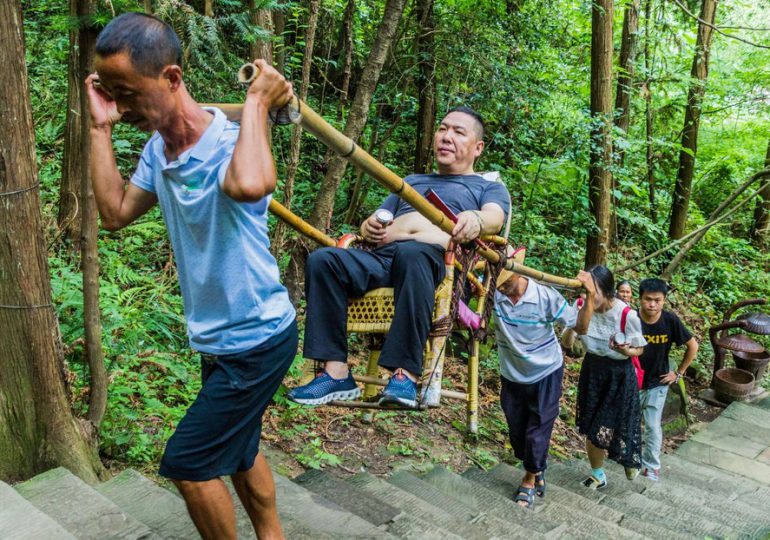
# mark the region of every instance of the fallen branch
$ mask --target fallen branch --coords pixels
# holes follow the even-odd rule
[[[724,220],[746,204],[750,200],[757,196],[761,190],[767,186],[770,182],[766,182],[745,199],[735,206],[720,216],[719,214],[754,182],[760,178],[770,175],[770,168],[758,172],[738,188],[716,209],[712,213],[709,218],[709,222],[698,229],[693,231],[648,255],[634,262],[620,268],[614,270],[615,274],[621,273],[638,266],[661,254],[666,252],[674,248],[698,235],[702,235],[692,243],[694,244],[713,226]],[[692,246],[686,249],[689,250]]]
[[[661,277],[665,280],[670,280],[671,276],[675,273],[684,258],[694,245],[704,237],[708,230],[706,229],[693,236],[679,251],[664,270]],[[754,175],[746,182],[736,190],[712,212],[710,219],[716,218],[744,191],[754,182],[760,178],[770,175],[770,169],[764,169]],[[756,190],[735,206],[732,210],[735,211],[756,197],[770,182],[765,182]]]

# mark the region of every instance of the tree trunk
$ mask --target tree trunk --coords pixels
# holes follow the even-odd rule
[[[204,15],[207,17],[213,17],[214,13],[213,12],[213,0],[205,0],[204,3]]]
[[[153,0],[144,0],[143,3],[144,8],[144,12],[148,14],[153,14],[152,1]]]
[[[419,72],[417,78],[418,107],[417,120],[417,127],[415,139],[415,159],[414,170],[418,173],[427,173],[431,171],[433,130],[436,119],[436,95],[434,54],[435,50],[435,24],[433,14],[433,0],[419,0],[417,6],[418,27],[415,48],[419,61]]]
[[[340,98],[338,109],[337,121],[341,121],[343,117],[343,113],[344,109],[347,104],[352,70],[352,62],[354,42],[354,20],[356,4],[354,0],[348,0],[344,19],[340,34],[340,44],[344,53]]]
[[[768,235],[768,229],[770,229],[770,184],[760,191],[758,199],[755,207],[753,224],[750,233],[751,239],[755,246],[762,248],[765,246]],[[770,168],[770,142],[766,151],[765,168]]]
[[[404,7],[405,0],[387,0],[383,13],[383,17],[369,55],[366,66],[359,82],[343,133],[355,141],[360,137],[367,120],[372,97],[389,50],[393,42]],[[335,154],[329,161],[327,172],[321,184],[309,222],[322,230],[328,229],[333,211],[335,194],[347,167],[347,160]]]
[[[0,109],[0,231],[0,328],[0,472],[0,477],[6,481],[24,479],[55,466],[64,466],[88,482],[95,482],[103,469],[94,451],[89,447],[70,409],[64,381],[62,352],[56,315],[52,305],[50,281],[41,221],[32,118],[28,92],[20,3],[16,1],[0,3],[0,63],[7,71],[0,81],[0,94],[4,96]]]
[[[78,91],[80,100],[74,121],[69,129],[80,129],[80,143],[77,162],[80,166],[78,173],[81,182],[80,191],[81,195],[80,204],[82,220],[81,229],[81,267],[83,283],[85,349],[90,372],[88,418],[98,430],[106,409],[108,384],[101,341],[101,327],[99,303],[99,263],[97,246],[98,230],[97,212],[91,183],[90,168],[90,120],[87,93]],[[94,0],[76,0],[79,4],[79,14],[82,18],[79,39],[80,48],[78,73],[81,74],[81,82],[93,69],[95,47],[98,31],[91,23],[90,18],[94,11]]]
[[[272,34],[273,28],[273,23],[272,16],[269,10],[265,9],[257,9],[257,4],[256,0],[249,0],[249,11],[252,24],[259,26]],[[250,50],[251,60],[262,58],[272,65],[273,61],[273,53],[272,42],[269,40],[257,40],[250,44]]]
[[[321,0],[310,0],[309,5],[307,26],[305,38],[305,51],[303,59],[301,85],[299,89],[299,97],[300,101],[306,101],[308,95],[315,37]],[[283,196],[283,204],[286,208],[291,209],[294,182],[300,158],[302,127],[295,124],[291,135],[289,159],[284,183]],[[286,225],[279,220],[276,227],[273,241],[274,253],[282,252]]]
[[[285,25],[285,15],[282,9],[276,9],[272,11],[274,34],[279,40],[278,46],[274,46],[274,60],[276,69],[282,74],[285,75],[285,43],[284,39]]]
[[[353,225],[356,214],[366,199],[372,182],[363,182],[363,173],[360,169],[356,173],[355,184],[350,198],[350,202],[348,210],[344,218],[344,223]],[[396,117],[386,131],[379,138],[379,129],[374,130],[372,139],[368,153],[374,155],[375,148],[379,147],[376,158],[380,163],[384,162],[388,148],[388,141],[400,122],[401,116],[401,110],[399,110]]]
[[[669,231],[670,238],[677,239],[683,235],[686,223],[696,156],[697,152],[697,141],[702,102],[705,94],[705,86],[708,75],[708,66],[713,28],[707,24],[699,23],[696,48],[691,71],[691,83],[688,96],[679,162],[679,166],[672,206],[672,210]],[[703,0],[699,18],[712,25],[714,25],[717,0]]]
[[[78,21],[77,26],[70,29],[69,34],[68,78],[68,91],[62,172],[58,205],[57,223],[62,239],[74,244],[80,240],[80,232],[81,218],[79,214],[79,206],[81,183],[80,173],[82,165],[79,161],[81,154],[81,133],[79,120],[80,96],[82,92],[83,84],[86,75],[79,71],[80,63],[81,38],[83,21],[79,18],[81,14],[80,7],[82,3],[78,0],[69,0],[69,16]],[[79,246],[73,245],[73,252],[79,251]]]
[[[629,0],[624,12],[620,60],[615,107],[617,116],[614,124],[626,135],[630,125],[630,107],[633,88],[638,35],[639,0]],[[618,161],[622,165],[624,161],[624,150],[618,150]]]
[[[587,266],[606,263],[609,246],[610,205],[612,178],[611,174],[612,144],[611,136],[612,100],[613,18],[613,0],[596,0],[592,6],[591,88],[591,113],[594,123],[590,155],[589,178],[589,207],[594,219],[594,227],[588,236],[585,262]]]
[[[657,225],[657,214],[656,203],[654,167],[653,127],[652,91],[651,87],[652,81],[653,60],[650,49],[650,24],[652,13],[652,0],[646,0],[645,5],[645,30],[644,61],[646,81],[644,85],[645,111],[646,129],[646,172],[648,187],[650,220]]]

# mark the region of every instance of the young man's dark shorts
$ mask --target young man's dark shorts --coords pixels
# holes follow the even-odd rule
[[[298,338],[296,320],[287,329],[255,348],[239,354],[220,356],[202,355],[202,373],[203,387],[167,444],[161,463],[159,473],[163,476],[177,480],[203,481],[252,469],[258,452],[262,425],[262,416],[289,368],[297,352]]]

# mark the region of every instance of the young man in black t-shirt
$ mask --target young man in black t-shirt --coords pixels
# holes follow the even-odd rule
[[[662,415],[669,384],[677,384],[697,354],[698,344],[696,340],[675,314],[663,309],[669,287],[664,281],[654,278],[642,280],[639,287],[640,301],[639,315],[642,325],[642,332],[647,342],[640,360],[645,373],[642,388],[639,393],[644,422],[642,462],[642,474],[651,480],[659,480],[660,452],[662,441]],[[672,344],[687,347],[682,362],[676,371],[671,369],[669,355]]]

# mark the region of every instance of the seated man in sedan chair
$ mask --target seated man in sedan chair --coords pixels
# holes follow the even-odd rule
[[[391,193],[379,208],[391,211],[394,217],[393,222],[382,224],[373,213],[360,227],[362,238],[377,246],[373,251],[324,247],[314,251],[307,260],[305,289],[307,305],[304,350],[304,357],[323,363],[324,368],[311,383],[292,389],[288,398],[301,404],[320,405],[335,400],[355,400],[361,393],[347,366],[347,337],[346,328],[348,300],[362,296],[367,291],[382,287],[394,287],[395,313],[378,363],[393,374],[378,400],[380,405],[417,406],[417,380],[421,375],[424,351],[431,327],[435,290],[445,276],[444,256],[450,237],[395,195]],[[434,136],[434,149],[439,173],[411,175],[404,180],[422,195],[432,188],[458,217],[450,239],[465,244],[483,235],[496,234],[502,229],[509,211],[508,192],[502,183],[489,181],[474,172],[474,163],[483,151],[484,124],[480,115],[468,107],[457,107],[447,113]]]

